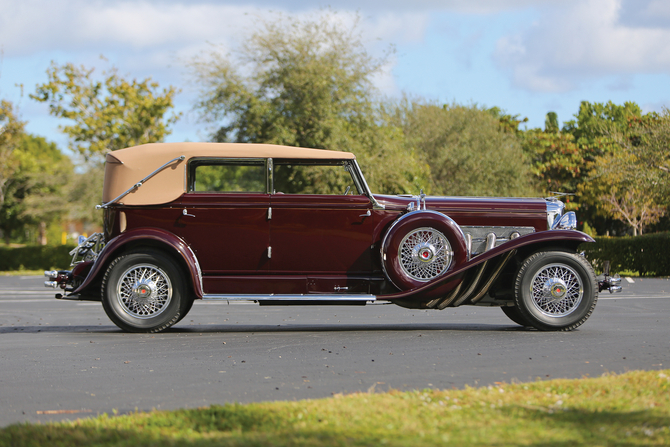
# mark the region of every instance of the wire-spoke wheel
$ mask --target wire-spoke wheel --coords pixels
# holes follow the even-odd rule
[[[116,285],[116,297],[121,308],[131,316],[141,319],[148,319],[159,315],[166,310],[172,298],[172,284],[167,274],[157,266],[149,264],[143,264],[132,266],[121,275]]]
[[[131,332],[159,332],[175,324],[189,311],[192,300],[185,295],[185,289],[180,268],[170,257],[160,252],[148,251],[134,252],[116,258],[108,267],[102,283],[102,301],[104,310],[113,322],[122,329]]]
[[[462,230],[454,221],[444,214],[429,210],[422,210],[408,213],[402,216],[392,224],[383,238],[381,248],[382,266],[385,274],[391,283],[400,290],[407,290],[423,286],[447,275],[455,268],[465,262],[467,250]],[[425,301],[442,296],[445,292],[442,288],[437,287],[422,294],[420,298]],[[450,290],[461,281],[460,276],[445,286]]]
[[[428,227],[422,227],[409,232],[402,240],[400,244],[400,264],[403,271],[411,278],[420,282],[427,282],[443,274],[450,266],[453,255],[450,244],[444,234],[434,228]]]
[[[533,303],[538,310],[545,315],[552,317],[558,317],[568,315],[576,310],[581,302],[584,293],[583,286],[581,279],[575,270],[564,264],[550,264],[538,271],[534,276],[531,282],[531,294]]]
[[[557,251],[535,253],[525,260],[518,272],[515,287],[515,298],[520,318],[539,330],[571,330],[583,324],[591,314],[597,302],[597,288],[595,275],[590,263],[583,257],[572,253]]]

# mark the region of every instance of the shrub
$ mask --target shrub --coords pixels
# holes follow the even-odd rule
[[[75,247],[67,245],[68,246],[29,246],[17,248],[4,247],[0,247],[0,271],[7,271],[24,269],[31,270],[68,269],[72,258],[68,253]]]
[[[670,274],[670,233],[657,233],[633,237],[596,237],[596,243],[582,245],[580,249],[585,251],[587,257],[598,271],[602,271],[603,260],[611,260],[611,272],[630,271],[638,272],[642,276],[666,276]]]

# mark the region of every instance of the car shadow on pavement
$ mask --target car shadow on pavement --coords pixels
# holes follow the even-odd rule
[[[511,325],[503,325],[454,323],[448,324],[354,324],[340,323],[336,324],[293,324],[271,325],[253,325],[247,324],[235,325],[179,326],[170,328],[160,333],[160,335],[174,334],[215,333],[269,333],[302,332],[394,332],[402,331],[409,332],[431,331],[478,332],[539,332],[534,329]],[[102,334],[127,334],[114,326],[16,326],[14,327],[0,327],[0,334],[25,333],[76,333],[89,334],[93,333]],[[149,335],[141,333],[139,335]]]

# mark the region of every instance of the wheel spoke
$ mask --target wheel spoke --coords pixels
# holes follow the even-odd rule
[[[450,266],[453,255],[448,241],[442,233],[432,228],[425,227],[414,230],[405,236],[401,242],[399,251],[400,263],[402,270],[412,279],[422,282],[427,282],[443,274]]]
[[[531,282],[531,295],[534,306],[543,314],[552,317],[561,317],[572,313],[579,305],[583,297],[583,286],[582,281],[578,273],[572,268],[565,264],[551,264],[544,267],[535,274]]]
[[[168,275],[161,269],[154,265],[144,264],[131,267],[123,273],[117,283],[117,299],[123,311],[136,318],[145,319],[152,318],[162,313],[170,303],[172,296],[172,286]]]

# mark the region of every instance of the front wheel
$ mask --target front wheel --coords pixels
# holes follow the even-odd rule
[[[595,274],[591,265],[585,258],[576,254],[558,251],[537,252],[526,259],[517,273],[515,285],[515,301],[521,318],[529,324],[540,330],[553,331],[569,331],[575,329],[587,320],[596,306],[598,292]]]
[[[102,302],[105,312],[116,325],[125,331],[149,333],[159,332],[178,322],[188,311],[190,301],[185,293],[185,288],[180,268],[171,258],[159,252],[146,250],[128,253],[117,258],[109,265],[102,282]]]
[[[501,308],[503,312],[510,319],[517,324],[525,327],[532,326],[523,316],[519,310],[519,308],[515,306],[503,306]]]

